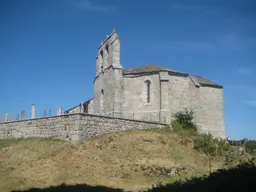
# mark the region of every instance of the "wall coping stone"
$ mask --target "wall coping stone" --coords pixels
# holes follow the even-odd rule
[[[35,121],[40,120],[54,118],[59,118],[71,116],[87,116],[96,117],[112,119],[123,120],[137,122],[145,123],[150,124],[154,124],[168,126],[170,125],[168,124],[157,122],[148,121],[142,120],[132,119],[119,117],[115,117],[100,115],[95,114],[81,113],[74,113],[72,114],[66,114],[58,116],[54,116],[42,117],[30,119],[20,120],[5,122],[1,122],[0,125],[5,124],[7,124],[17,122]]]

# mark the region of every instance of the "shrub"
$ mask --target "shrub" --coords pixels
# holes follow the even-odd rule
[[[256,141],[254,140],[250,140],[246,142],[245,147],[248,152],[254,152],[252,151],[256,150]]]
[[[173,115],[174,119],[171,124],[171,125],[174,130],[174,131],[178,131],[183,129],[186,130],[195,130],[196,132],[197,128],[196,125],[193,121],[193,117],[194,113],[193,110],[189,110],[185,108],[183,111],[178,112]]]
[[[193,122],[193,118],[194,114],[193,110],[189,110],[185,108],[183,111],[178,112],[173,115],[174,119],[171,123],[171,125],[174,131],[179,133],[182,137],[182,144],[184,145],[187,136],[192,137],[194,141],[194,148],[199,151],[213,156],[218,155],[223,155],[232,148],[231,147],[224,139],[215,138],[210,134],[199,134],[196,132],[197,128],[195,123]]]
[[[201,134],[196,137],[195,136],[194,143],[194,148],[199,151],[213,156],[219,155],[223,155],[228,151],[231,149],[230,145],[226,143],[226,141],[222,139],[219,139],[215,138],[210,134]]]
[[[177,121],[172,121],[171,126],[172,127],[174,131],[178,132],[184,129],[182,125]]]

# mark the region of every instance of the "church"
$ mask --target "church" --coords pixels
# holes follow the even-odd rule
[[[94,96],[93,98],[65,111],[65,114],[80,113],[85,113],[122,118],[146,121],[151,121],[169,124],[173,118],[173,114],[186,108],[194,110],[194,120],[198,128],[198,132],[205,133],[210,133],[216,137],[225,138],[224,111],[223,90],[222,86],[212,81],[202,77],[186,73],[176,71],[163,67],[152,64],[130,69],[124,69],[120,63],[120,40],[115,28],[112,33],[102,42],[97,51],[96,64],[96,74],[94,80]]]

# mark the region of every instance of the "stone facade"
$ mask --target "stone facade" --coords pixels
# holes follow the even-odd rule
[[[163,128],[168,126],[165,124],[156,123],[140,121],[136,120],[132,120],[121,118],[93,115],[81,113],[74,113],[74,114],[51,117],[17,121],[12,122],[0,123],[0,139],[22,138],[35,137],[52,138],[56,138],[70,141],[76,143],[86,140],[93,137],[107,133],[123,131],[128,130],[132,130],[158,128]]]
[[[124,70],[120,63],[120,41],[115,29],[100,46],[98,49],[98,54],[96,58],[96,76],[94,80],[94,98],[83,103],[82,112],[81,105],[66,111],[67,114],[81,112],[116,117],[122,117],[130,119],[135,119],[155,122],[170,123],[174,113],[186,108],[194,110],[195,116],[194,120],[198,127],[198,132],[210,133],[217,137],[225,138],[224,112],[223,101],[223,87],[211,81],[201,77],[176,71],[155,65],[147,65],[137,68]]]
[[[124,109],[123,113],[124,117],[128,118],[137,119],[141,119],[149,121],[158,121],[159,123],[160,100],[160,96],[159,75],[157,74],[151,74],[153,75],[139,76],[139,77],[131,75],[132,76],[124,76],[124,101],[123,103]],[[145,84],[146,80],[147,81],[151,82],[150,87],[150,100],[151,101],[147,102],[147,87]]]

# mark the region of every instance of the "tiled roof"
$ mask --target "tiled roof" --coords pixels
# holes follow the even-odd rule
[[[81,103],[71,108],[64,111],[64,113],[66,113],[75,108],[81,105]],[[88,100],[87,100],[82,103],[84,105],[90,102],[93,98],[92,98]]]
[[[202,77],[193,75],[197,80],[200,84],[201,85],[210,85],[214,86],[223,87],[210,80],[206,79]]]
[[[160,66],[153,64],[149,64],[139,67],[127,69],[123,71],[123,74],[126,75],[133,74],[137,74],[153,72],[165,71],[177,73],[183,74],[187,74],[185,73],[177,72],[173,70]],[[223,87],[222,86],[217,84],[212,81],[199,76],[193,75],[192,76],[197,80],[200,85],[207,85],[219,87]],[[189,75],[188,73],[187,75]]]
[[[173,71],[173,70],[165,68],[165,67],[158,66],[154,64],[149,64],[139,67],[127,69],[122,72],[125,74],[141,73],[152,72],[156,72],[164,70],[165,71]]]
[[[94,99],[92,98],[82,103],[85,104],[90,103],[91,99],[92,100]]]

